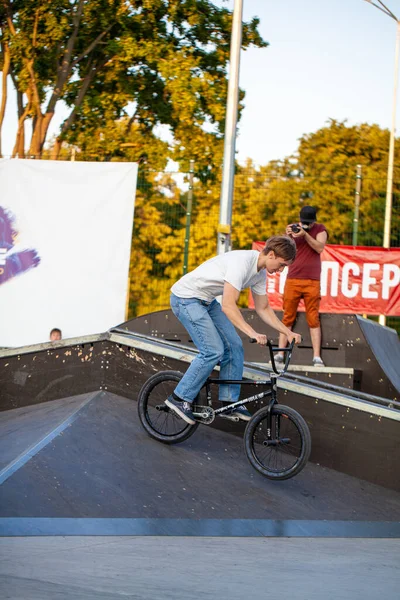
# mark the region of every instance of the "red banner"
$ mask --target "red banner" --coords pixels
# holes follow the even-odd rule
[[[389,316],[400,316],[400,248],[389,249],[373,247],[363,247],[335,245],[326,245],[321,257],[322,264],[321,279],[321,299],[320,312],[327,313],[364,313],[372,315],[382,314]],[[282,310],[282,295],[287,274],[287,268],[282,274],[268,275],[267,280],[267,292],[271,306],[276,310]],[[266,243],[260,242],[253,242],[253,249],[261,251]],[[255,308],[250,292],[249,303],[249,308]],[[304,304],[302,300],[298,309],[304,312]]]

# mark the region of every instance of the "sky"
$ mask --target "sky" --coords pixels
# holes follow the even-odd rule
[[[363,0],[244,0],[244,20],[256,15],[260,18],[260,34],[271,44],[265,49],[250,49],[241,53],[240,85],[246,92],[245,107],[239,126],[239,135],[236,146],[239,163],[250,157],[258,164],[265,164],[270,160],[283,158],[297,150],[299,138],[304,134],[313,132],[324,126],[329,119],[347,120],[350,125],[361,123],[375,123],[384,128],[391,128],[393,95],[396,22]],[[387,4],[400,19],[400,0],[386,0]],[[397,124],[400,117],[399,102],[397,102]],[[234,1],[230,0],[226,5],[233,8]]]
[[[244,21],[256,15],[260,18],[259,32],[270,45],[265,49],[251,48],[241,53],[240,86],[246,93],[236,146],[239,163],[251,158],[257,165],[263,165],[272,160],[282,159],[296,151],[300,136],[323,128],[329,119],[347,120],[348,124],[375,123],[384,128],[391,128],[393,95],[396,22],[364,0],[244,0]],[[16,129],[15,94],[11,93],[3,130],[3,155],[11,155]],[[51,125],[50,135],[55,134],[66,113],[59,108]],[[386,0],[387,6],[400,18],[400,0]],[[234,0],[214,0],[215,4],[233,9]],[[400,117],[400,108],[397,101],[397,125]]]

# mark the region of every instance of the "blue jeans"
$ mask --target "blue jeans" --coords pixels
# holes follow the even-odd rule
[[[171,293],[171,307],[174,314],[184,326],[199,351],[181,380],[175,390],[176,395],[186,401],[193,402],[215,366],[220,362],[220,379],[226,379],[237,380],[242,379],[244,355],[242,342],[232,323],[222,311],[220,304],[215,299],[210,303],[194,298],[180,298]],[[239,400],[240,390],[240,385],[219,385],[219,400],[226,402],[233,402]]]

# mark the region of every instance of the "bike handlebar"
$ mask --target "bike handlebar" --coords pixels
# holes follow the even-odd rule
[[[278,375],[283,375],[287,371],[291,358],[295,343],[293,339],[288,347],[284,348],[280,348],[277,346],[273,346],[269,339],[267,341],[267,345],[269,349],[271,361],[271,365],[274,372]],[[275,352],[283,352],[285,355],[285,360],[282,370],[277,369],[274,356]],[[258,341],[254,338],[250,338],[250,343],[255,343]]]

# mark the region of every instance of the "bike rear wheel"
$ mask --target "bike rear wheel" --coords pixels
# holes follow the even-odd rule
[[[173,444],[185,441],[194,433],[198,426],[198,423],[193,425],[187,423],[166,406],[164,402],[173,391],[183,375],[180,371],[163,371],[154,375],[147,380],[139,392],[138,401],[138,413],[141,424],[148,434],[153,438],[161,442],[168,444]]]
[[[248,423],[244,435],[245,452],[250,463],[260,473],[270,479],[277,480],[284,480],[293,477],[303,469],[309,458],[311,450],[311,435],[307,424],[301,415],[291,408],[281,405],[274,405],[271,410],[271,432],[268,436],[268,407],[264,407],[257,412]]]

